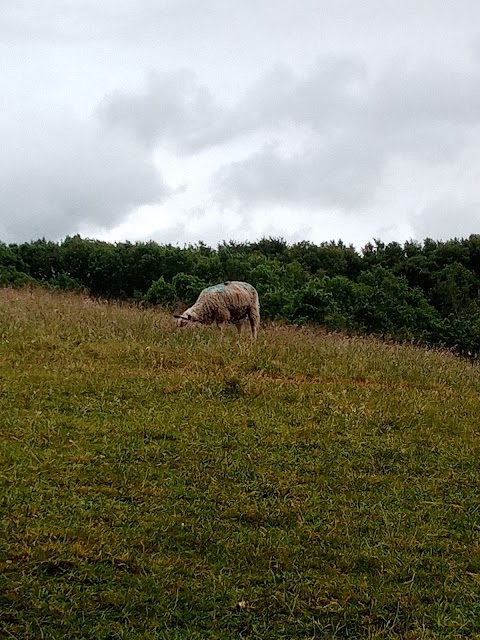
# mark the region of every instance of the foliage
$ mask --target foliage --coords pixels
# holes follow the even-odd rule
[[[171,307],[177,302],[177,297],[175,287],[170,283],[166,282],[163,276],[162,276],[150,286],[144,297],[144,301],[149,305],[161,305],[167,308]]]
[[[179,273],[173,277],[172,282],[178,301],[179,300],[190,306],[195,302],[201,291],[208,285],[206,283],[196,276],[185,273]]]
[[[61,273],[49,280],[49,284],[53,287],[59,289],[67,291],[74,291],[81,292],[84,288],[80,282],[61,271]]]
[[[24,273],[18,271],[13,267],[0,266],[0,286],[13,286],[18,287],[38,285],[37,281],[28,275]]]
[[[468,238],[439,242],[429,239],[423,242],[387,243],[376,238],[359,252],[339,241],[316,245],[310,242],[300,242],[290,245],[281,238],[265,238],[253,243],[224,242],[215,249],[201,243],[182,248],[154,243],[110,243],[73,236],[59,243],[40,240],[29,243],[7,245],[0,242],[0,284],[46,283],[64,289],[84,289],[97,298],[144,301],[147,305],[158,304],[169,308],[190,306],[204,287],[226,280],[244,280],[254,285],[259,293],[263,319],[322,325],[330,330],[382,335],[401,340],[414,340],[425,344],[451,347],[462,353],[476,356],[479,352],[477,319],[480,313],[480,235],[473,235]]]

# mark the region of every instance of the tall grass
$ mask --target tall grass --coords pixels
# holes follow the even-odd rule
[[[247,336],[211,328],[177,331],[169,317],[157,311],[95,302],[81,296],[1,289],[0,294],[0,516],[0,636],[18,638],[172,639],[229,638],[443,638],[480,637],[480,491],[480,374],[477,366],[443,353],[286,327],[267,326],[254,344]]]

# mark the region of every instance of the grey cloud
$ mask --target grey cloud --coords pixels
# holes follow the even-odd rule
[[[218,173],[214,190],[218,198],[249,201],[298,202],[303,200],[305,204],[335,204],[346,208],[371,201],[390,159],[402,154],[429,163],[449,162],[462,151],[469,138],[469,130],[480,122],[480,75],[478,67],[463,71],[431,63],[411,68],[404,64],[388,65],[378,77],[371,78],[361,57],[323,57],[305,74],[297,74],[285,65],[279,65],[264,75],[233,105],[223,104],[190,72],[151,76],[141,94],[123,92],[106,97],[99,114],[107,126],[131,132],[147,146],[163,145],[181,154],[190,154],[244,140],[253,135],[280,144],[287,128],[298,128],[297,146],[304,147],[286,159],[271,149],[256,151],[247,160],[226,163]],[[310,138],[306,144],[301,137]]]
[[[285,65],[278,65],[264,75],[233,105],[222,104],[192,73],[186,71],[163,75],[151,74],[142,93],[120,92],[107,97],[100,107],[99,116],[107,127],[132,134],[148,147],[165,146],[180,154],[193,155],[203,150],[225,145],[225,155],[231,142],[245,140],[252,135],[272,141],[272,145],[254,152],[244,160],[225,163],[214,177],[213,190],[218,201],[255,202],[294,202],[312,206],[338,206],[346,210],[372,202],[389,160],[401,155],[432,164],[449,162],[460,153],[468,141],[470,129],[480,123],[480,75],[478,67],[463,71],[431,63],[411,68],[404,64],[388,65],[378,76],[371,78],[363,61],[358,56],[321,58],[306,74],[297,74]],[[285,144],[297,149],[286,155],[280,151],[285,133],[289,128],[299,135],[292,145],[292,134]]]
[[[440,66],[420,65],[414,70],[398,64],[386,69],[380,78],[373,86],[367,103],[359,118],[358,126],[385,140],[385,155],[398,154],[413,156],[430,164],[450,162],[459,155],[468,143],[473,129],[480,124],[480,69],[478,65],[469,71],[460,71]]]
[[[282,156],[272,147],[268,147],[252,155],[245,160],[226,165],[218,172],[215,182],[219,199],[233,200],[240,204],[294,203],[312,207],[335,206],[347,209],[365,205],[374,194],[376,180],[381,169],[380,162],[373,149],[360,144],[353,148],[341,143],[331,142],[320,150],[312,150],[289,157]]]
[[[169,194],[152,162],[151,157],[140,147],[124,136],[115,135],[98,128],[94,121],[83,123],[58,116],[58,121],[46,123],[36,119],[24,120],[2,133],[4,152],[0,157],[0,169],[3,185],[0,191],[0,209],[3,213],[0,223],[1,238],[6,241],[23,240],[40,237],[58,238],[75,232],[90,222],[97,227],[111,228],[117,224],[134,208],[143,204],[160,201]]]
[[[421,63],[415,69],[399,63],[392,65],[388,65],[372,88],[371,107],[374,115],[385,121],[406,126],[412,124],[428,124],[432,122],[449,123],[478,123],[480,103],[479,69],[476,65],[473,70],[460,70],[446,66],[442,62],[436,65]]]
[[[431,203],[423,209],[423,211],[412,220],[414,236],[419,239],[430,237],[436,240],[446,240],[456,237],[467,237],[472,233],[477,232],[480,227],[480,202],[462,201],[452,197],[446,197]]]
[[[480,124],[480,74],[478,68],[467,72],[453,71],[445,67],[420,67],[412,71],[400,65],[388,69],[377,81],[371,81],[356,59],[349,61],[327,60],[316,67],[308,77],[295,78],[285,73],[265,79],[268,90],[253,92],[249,97],[250,113],[261,113],[254,126],[259,130],[273,121],[278,122],[277,139],[281,140],[282,126],[287,122],[310,131],[311,138],[300,151],[288,157],[272,148],[254,153],[244,160],[226,164],[216,175],[216,191],[222,199],[270,202],[302,202],[306,205],[335,205],[345,209],[366,204],[372,201],[390,160],[400,156],[433,165],[451,162],[460,155],[469,142],[472,130]]]
[[[216,122],[223,117],[221,108],[206,88],[200,85],[194,73],[185,70],[165,75],[151,73],[143,92],[138,95],[125,92],[117,92],[105,98],[98,110],[98,116],[108,128],[132,132],[146,147],[152,147],[156,144],[164,145],[180,152],[192,151],[202,146],[202,138],[214,127]]]
[[[303,76],[295,75],[286,65],[277,65],[273,70],[262,77],[239,103],[235,110],[236,120],[246,122],[249,128],[253,129],[267,125],[281,125],[287,123],[292,123],[309,126],[317,132],[327,129],[331,124],[348,118],[358,106],[358,98],[357,91],[366,78],[366,69],[361,59],[353,57],[331,57],[318,60],[309,73]]]
[[[134,132],[145,144],[169,144],[181,152],[191,153],[269,127],[281,127],[287,124],[305,125],[318,133],[333,127],[366,127],[392,137],[412,128],[449,124],[472,124],[477,122],[480,104],[480,75],[477,67],[473,72],[462,72],[443,66],[425,65],[412,69],[400,64],[387,66],[377,80],[369,80],[366,65],[359,56],[323,57],[304,75],[295,74],[287,65],[279,64],[265,74],[232,106],[223,105],[198,79],[194,73],[187,71],[164,74],[151,74],[141,94],[124,91],[108,96],[101,105],[100,114],[107,124]]]
[[[180,153],[190,154],[237,139],[268,128],[278,129],[286,125],[305,125],[317,131],[324,131],[341,119],[346,120],[358,109],[358,85],[364,80],[366,73],[362,60],[354,58],[330,58],[318,61],[308,76],[298,77],[285,65],[279,64],[259,79],[233,107],[224,105],[200,82],[195,74],[186,70],[168,74],[150,74],[141,93],[121,91],[107,96],[99,107],[98,114],[106,126],[132,132],[143,144],[151,147],[157,144],[167,146]]]

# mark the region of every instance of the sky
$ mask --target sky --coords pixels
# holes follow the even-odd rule
[[[222,241],[253,241],[263,237],[282,237],[289,242],[342,240],[359,248],[376,237],[386,242],[461,237],[480,232],[480,2],[471,0],[229,0],[1,0],[0,13],[0,241],[11,243],[45,238],[57,241],[74,234],[111,241],[154,241],[181,245],[202,241],[213,246]]]

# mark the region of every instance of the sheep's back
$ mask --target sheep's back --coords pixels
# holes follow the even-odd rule
[[[211,321],[232,319],[232,320],[244,318],[252,306],[258,305],[258,295],[254,287],[247,283],[234,281],[227,284],[223,284],[214,285],[203,290],[199,296],[196,304],[201,307],[204,318]]]

